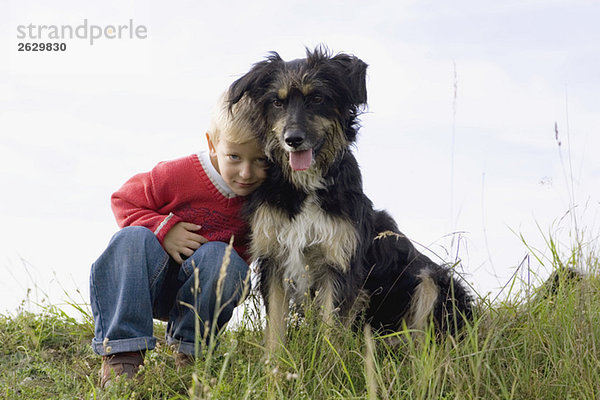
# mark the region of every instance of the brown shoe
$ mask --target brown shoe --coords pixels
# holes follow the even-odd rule
[[[103,388],[110,386],[112,379],[121,376],[126,375],[127,378],[133,378],[139,370],[139,366],[143,364],[144,352],[122,352],[124,353],[119,353],[109,356],[104,356],[101,371],[101,382],[100,387]]]
[[[174,354],[175,360],[175,365],[176,369],[180,369],[194,364],[194,356],[179,352],[175,352]]]

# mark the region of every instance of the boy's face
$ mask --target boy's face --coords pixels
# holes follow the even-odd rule
[[[209,137],[208,141],[210,152],[210,157],[212,164],[235,194],[241,196],[245,196],[257,189],[267,176],[267,160],[263,151],[255,140],[239,144],[229,141],[223,138],[219,141],[217,145],[213,145]]]

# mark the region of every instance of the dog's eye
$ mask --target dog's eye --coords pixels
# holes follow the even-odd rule
[[[272,101],[272,105],[276,108],[281,108],[283,107],[283,103],[278,99],[276,99]]]
[[[311,100],[313,104],[320,104],[324,102],[324,100],[323,96],[319,95],[314,95]]]

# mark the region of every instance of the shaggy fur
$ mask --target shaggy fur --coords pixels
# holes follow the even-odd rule
[[[377,211],[363,192],[361,174],[356,160],[350,149],[356,138],[358,127],[358,116],[367,99],[365,78],[367,65],[356,57],[345,54],[330,55],[326,50],[307,51],[307,58],[285,62],[274,51],[267,59],[254,65],[250,71],[229,87],[230,105],[248,103],[245,112],[255,128],[271,162],[266,182],[251,196],[247,209],[252,233],[251,252],[258,265],[260,277],[260,290],[267,308],[267,346],[274,351],[284,340],[286,315],[291,301],[302,305],[308,298],[316,303],[328,324],[338,318],[352,320],[357,309],[376,330],[395,331],[403,328],[403,320],[410,329],[425,329],[432,318],[438,331],[456,332],[471,315],[471,300],[463,286],[446,267],[439,266],[417,251],[385,211]]]

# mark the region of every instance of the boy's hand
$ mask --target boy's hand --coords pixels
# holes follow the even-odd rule
[[[194,223],[180,222],[173,226],[165,236],[163,242],[163,246],[167,253],[179,264],[183,263],[184,259],[192,255],[200,246],[208,241],[206,238],[194,232],[202,228]]]

